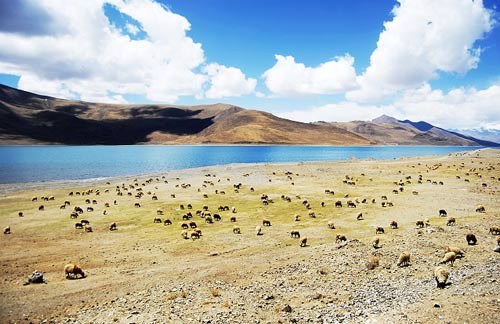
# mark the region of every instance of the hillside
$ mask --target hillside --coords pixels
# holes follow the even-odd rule
[[[439,145],[462,146],[498,146],[498,143],[477,139],[473,137],[460,134],[456,132],[452,132],[435,126],[423,121],[415,122],[407,120],[401,121],[389,116],[384,115],[369,121],[356,121],[340,123],[331,123],[331,124],[348,131],[370,139],[380,145]]]
[[[102,104],[58,99],[34,94],[0,85],[0,142],[5,145],[14,144],[70,144],[74,145],[85,144],[199,144],[203,143],[234,144],[252,143],[265,144],[315,144],[338,145],[366,145],[373,144],[370,140],[331,125],[314,125],[286,120],[261,111],[249,110],[225,104],[190,106],[162,105],[124,105]]]
[[[333,145],[414,145],[499,146],[495,143],[480,140],[436,127],[425,122],[400,121],[388,116],[382,116],[370,122],[358,121],[343,123],[303,123],[284,119],[262,111],[245,109],[227,104],[221,104],[190,106],[168,105],[127,105],[92,103],[54,98],[35,94],[0,85],[0,145],[22,145],[51,144],[84,145],[183,144],[272,144]]]

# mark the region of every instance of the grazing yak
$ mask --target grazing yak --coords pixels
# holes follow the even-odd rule
[[[446,252],[443,258],[438,264],[445,264],[449,262],[450,262],[451,266],[453,267],[454,262],[457,256],[458,255],[454,252]]]
[[[500,233],[500,227],[498,226],[491,226],[489,230],[489,233],[495,235],[499,235]]]
[[[236,234],[241,234],[241,231],[240,227],[236,226],[233,226],[233,233]]]
[[[2,233],[7,234],[11,234],[11,230],[9,225],[8,227],[6,227],[4,228],[4,232]]]
[[[65,264],[64,270],[66,278],[77,278],[79,274],[81,278],[85,278],[85,274],[81,267],[75,264],[70,263],[66,265]]]
[[[266,219],[265,218],[262,222],[263,226],[271,226],[271,221]]]
[[[376,230],[376,234],[384,234],[384,228],[382,227],[377,227]]]
[[[300,247],[306,247],[307,245],[307,237],[305,237],[301,239],[300,242]]]
[[[438,288],[445,288],[447,280],[448,280],[449,274],[448,270],[444,267],[443,266],[439,266],[434,269],[434,277],[436,281],[437,287]]]
[[[114,222],[110,224],[109,229],[111,231],[117,230],[117,226],[116,222]]]
[[[466,236],[466,238],[468,245],[475,245],[477,243],[477,239],[475,235],[472,233],[468,233]]]
[[[334,242],[339,243],[346,242],[347,240],[345,235],[337,234],[336,237],[336,241]]]
[[[453,246],[447,246],[446,251],[449,252],[454,252],[456,254],[457,258],[459,257],[463,257],[464,253],[465,253],[461,248]]]
[[[451,217],[447,219],[447,221],[446,225],[449,226],[455,225],[456,221],[457,220],[453,217]]]
[[[424,221],[420,220],[419,219],[416,223],[416,227],[419,228],[423,228],[424,226]]]
[[[157,217],[154,218],[154,223],[162,223],[162,219]]]
[[[400,254],[400,255],[397,262],[397,266],[408,266],[410,262],[410,253],[406,251],[405,251]]]
[[[296,230],[294,230],[290,232],[290,236],[293,238],[300,238],[300,232]]]
[[[442,217],[446,217],[447,215],[447,214],[446,210],[442,209],[440,210],[439,211],[439,216]]]
[[[200,233],[196,231],[192,231],[190,235],[192,240],[199,239],[200,237]]]
[[[476,209],[475,211],[481,213],[485,213],[485,207],[483,205],[479,205]]]
[[[372,270],[376,268],[379,264],[380,261],[378,257],[374,256],[375,257],[370,258],[369,262],[366,264],[367,268],[367,269]]]
[[[390,224],[390,227],[393,229],[397,229],[398,227],[398,223],[396,221],[392,221]]]

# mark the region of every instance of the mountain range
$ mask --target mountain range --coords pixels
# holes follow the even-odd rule
[[[138,105],[106,104],[60,99],[36,94],[0,85],[0,145],[24,145],[53,144],[76,145],[188,144],[279,144],[328,145],[419,145],[500,146],[496,143],[445,130],[424,122],[401,121],[388,116],[382,116],[371,121],[301,123],[281,118],[263,111],[246,109],[228,104],[221,104],[190,106],[168,105]]]

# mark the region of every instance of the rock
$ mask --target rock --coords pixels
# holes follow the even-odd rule
[[[312,297],[313,300],[317,300],[322,298],[324,296],[320,293],[315,293]]]
[[[287,304],[286,304],[282,307],[281,311],[283,312],[287,312],[290,313],[292,310],[291,306]]]

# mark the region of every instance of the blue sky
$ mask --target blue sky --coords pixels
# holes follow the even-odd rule
[[[354,1],[289,1],[267,0],[244,1],[214,0],[118,0],[44,1],[21,0],[17,1],[0,1],[0,83],[25,90],[57,97],[89,101],[124,103],[161,103],[191,105],[221,102],[267,111],[282,117],[307,122],[318,120],[333,121],[368,120],[385,113],[401,119],[424,120],[445,128],[462,129],[500,129],[500,32],[498,26],[499,15],[496,1],[444,0]]]

